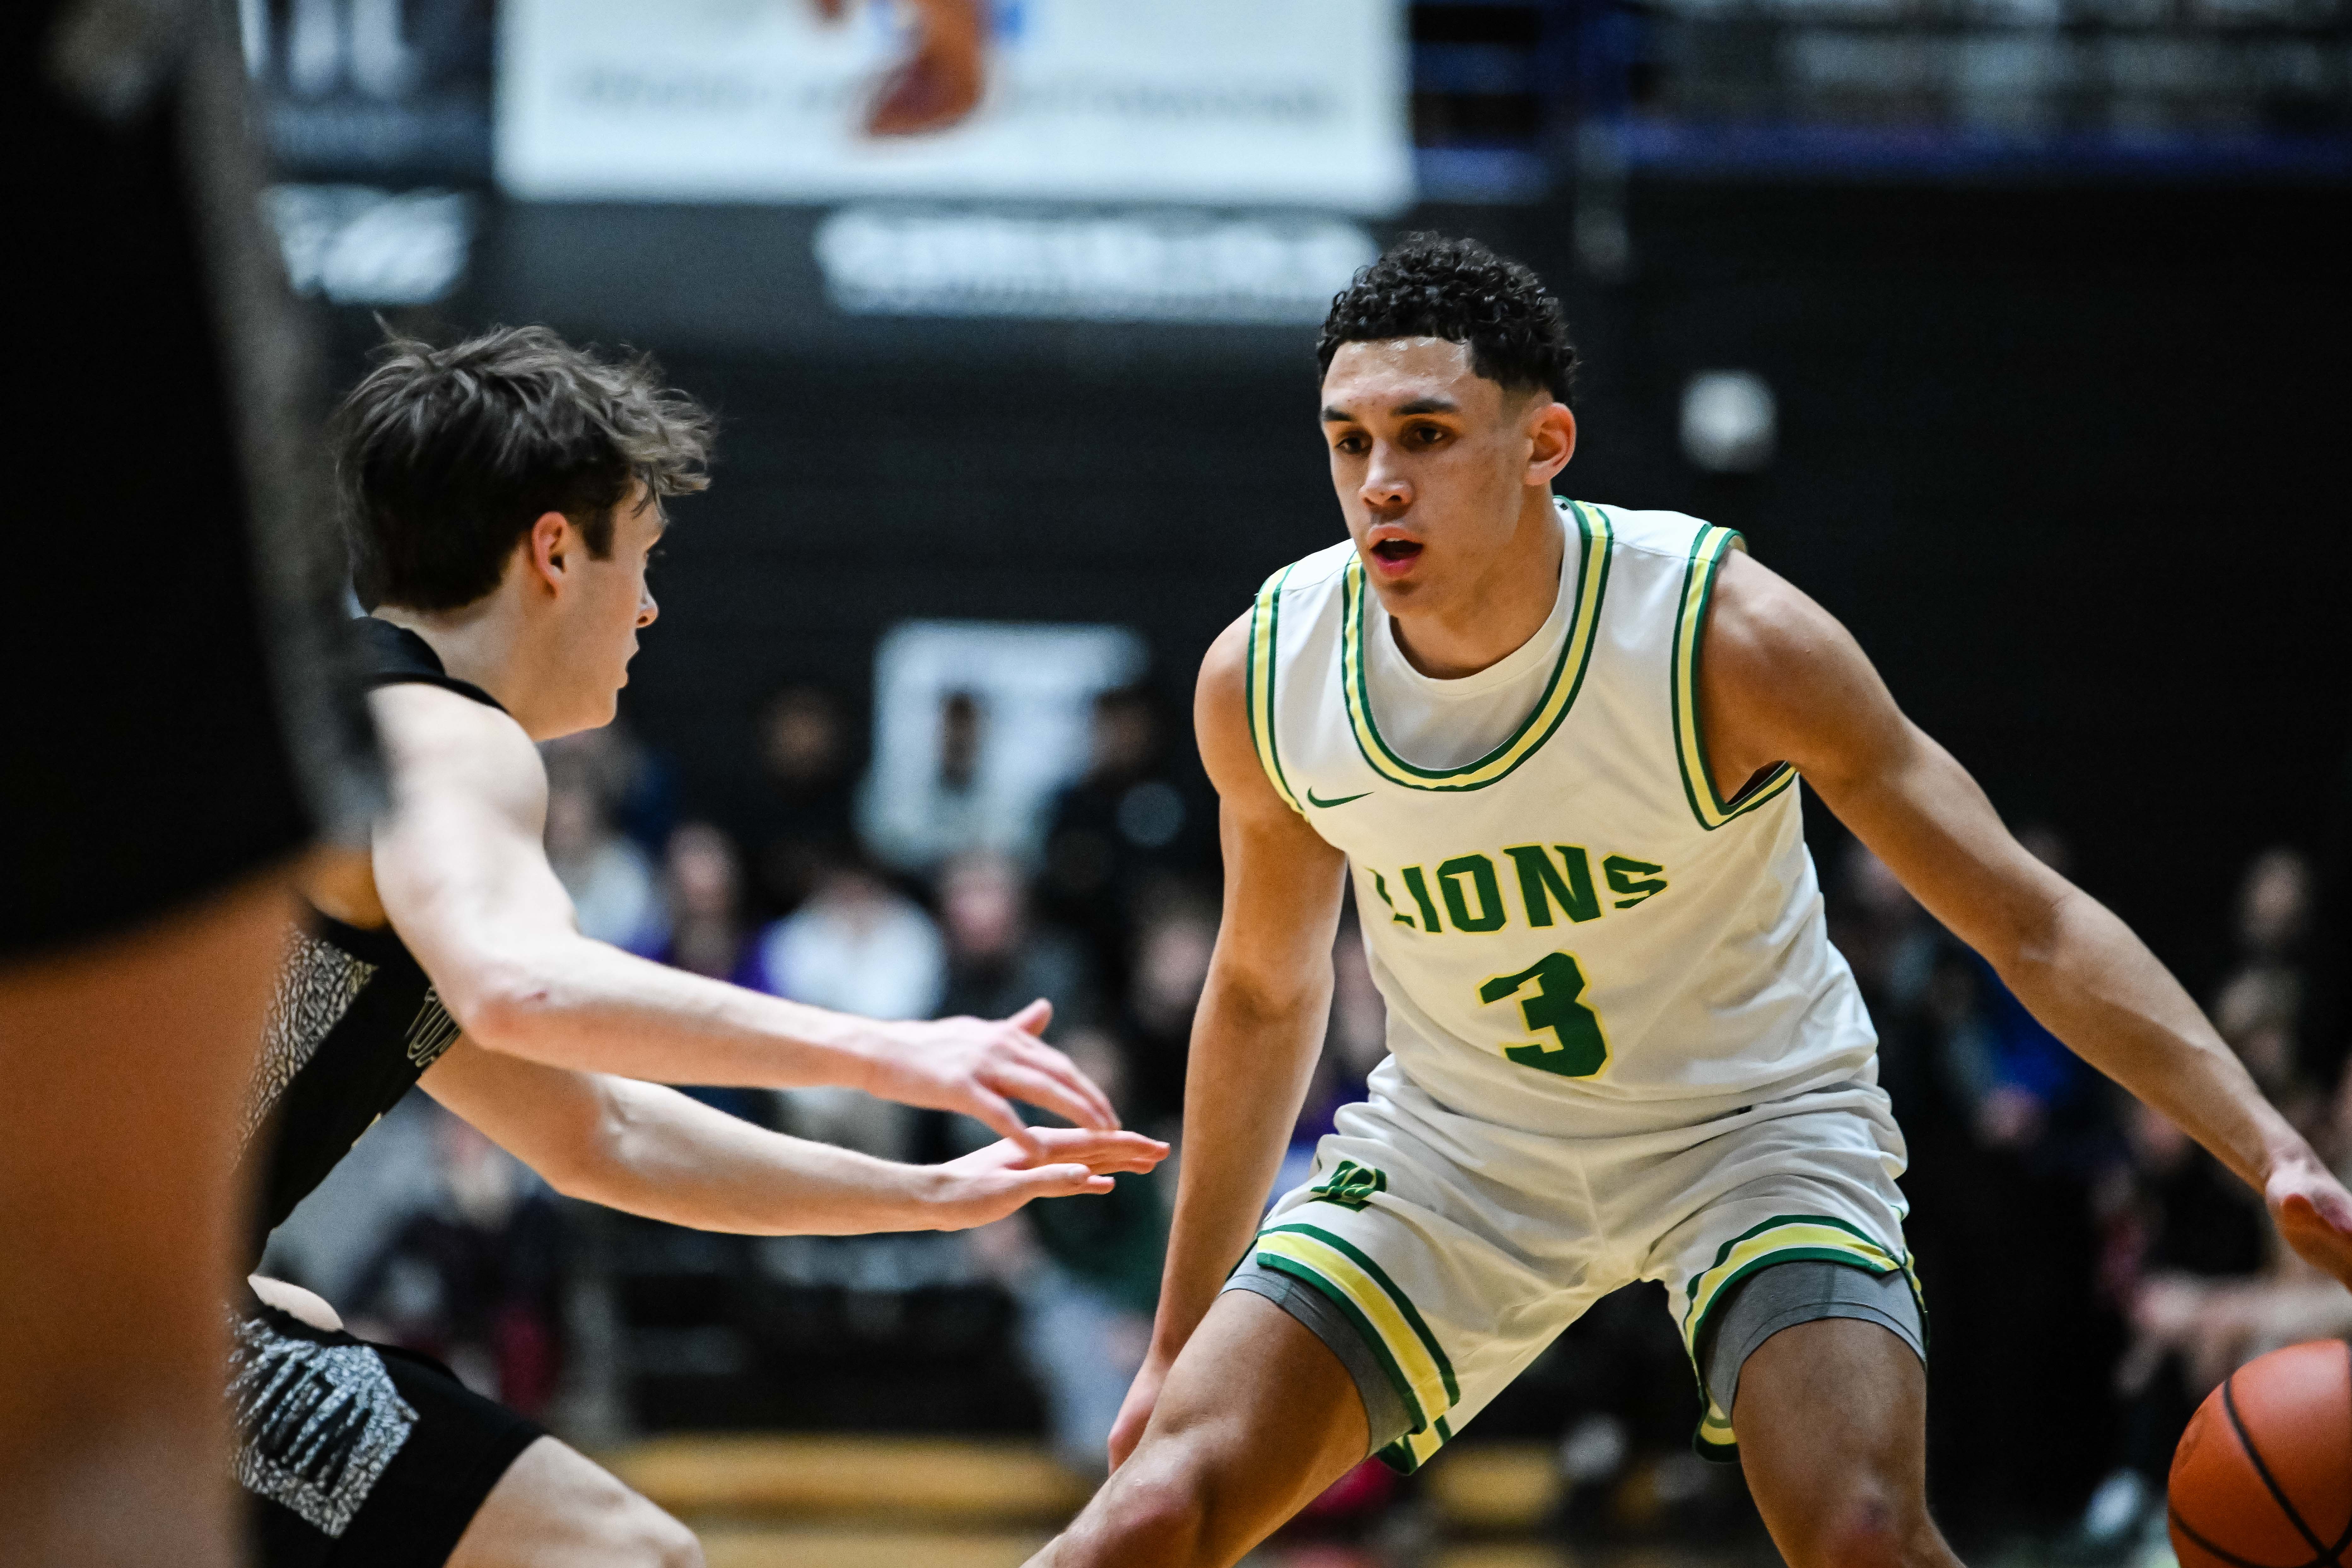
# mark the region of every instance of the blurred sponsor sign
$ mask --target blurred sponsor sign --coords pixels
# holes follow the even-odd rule
[[[827,26],[805,0],[508,0],[501,11],[495,163],[501,185],[524,199],[822,202],[860,196],[1199,203],[1395,211],[1413,196],[1402,0],[999,0],[987,100],[965,125],[929,137],[870,141],[858,125],[876,82],[904,52],[892,9],[874,0],[845,23]]]
[[[996,316],[1184,322],[1318,323],[1355,269],[1375,259],[1379,247],[1364,227],[1340,217],[1222,217],[1182,211],[1095,215],[921,210],[854,206],[830,214],[816,232],[814,248],[833,302],[850,313],[919,316]]]

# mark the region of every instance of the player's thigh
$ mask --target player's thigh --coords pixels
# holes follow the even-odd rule
[[[230,1498],[217,1485],[228,1459],[219,1409],[225,1300],[235,1226],[231,1176],[236,1099],[249,1068],[290,904],[279,877],[270,873],[122,934],[60,952],[0,962],[0,1552],[8,1561],[96,1561],[130,1544],[169,1541],[191,1565],[226,1561]]]
[[[1137,1448],[1041,1562],[1061,1568],[1198,1568],[1232,1563],[1365,1457],[1369,1437],[1362,1401],[1349,1371],[1321,1339],[1273,1302],[1244,1291],[1229,1291],[1220,1297],[1171,1370],[1159,1403]]]
[[[694,1535],[677,1521],[575,1450],[551,1437],[541,1436],[521,1453],[491,1490],[448,1559],[448,1568],[701,1568],[703,1555]]]
[[[1854,1318],[1822,1318],[1798,1323],[1771,1335],[1748,1356],[1738,1376],[1735,1415],[1742,1470],[1775,1542],[1793,1568],[1871,1568],[1950,1563],[1951,1555],[1928,1517],[1925,1489],[1926,1372],[1914,1348],[1882,1324]]]

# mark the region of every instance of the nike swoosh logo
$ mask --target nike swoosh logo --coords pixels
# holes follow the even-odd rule
[[[1307,797],[1308,804],[1318,807],[1335,807],[1365,797],[1372,792],[1368,791],[1335,799],[1320,799],[1310,785]]]

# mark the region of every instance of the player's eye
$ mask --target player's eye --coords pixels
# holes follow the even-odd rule
[[[1406,438],[1410,444],[1422,447],[1434,446],[1449,434],[1443,426],[1433,425],[1416,425],[1408,428]]]
[[[1335,450],[1350,455],[1360,455],[1366,447],[1366,438],[1360,433],[1351,433],[1339,438],[1334,444]]]

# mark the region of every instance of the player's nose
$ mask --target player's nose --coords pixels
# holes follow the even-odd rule
[[[1413,491],[1393,448],[1386,441],[1375,444],[1359,494],[1365,504],[1376,512],[1391,514],[1409,506],[1413,499]]]
[[[1360,487],[1360,495],[1365,505],[1375,513],[1391,515],[1409,507],[1413,498],[1412,487],[1402,478],[1374,474]]]
[[[649,589],[642,593],[638,616],[635,624],[637,627],[642,628],[649,626],[658,617],[659,610],[657,604]]]

